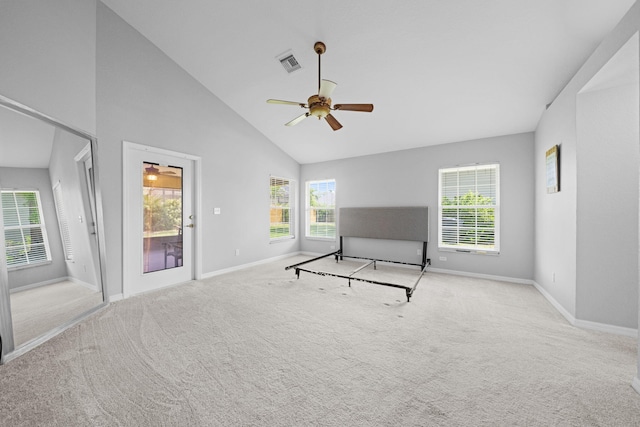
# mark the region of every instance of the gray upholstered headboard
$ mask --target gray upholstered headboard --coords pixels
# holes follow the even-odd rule
[[[339,236],[354,237],[429,242],[429,216],[428,207],[351,207],[339,209]]]

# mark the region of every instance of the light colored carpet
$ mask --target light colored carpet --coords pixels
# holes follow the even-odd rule
[[[64,281],[10,294],[15,348],[22,344],[41,335],[102,303],[102,294],[86,287],[69,281]]]
[[[630,338],[577,329],[569,325],[533,287],[431,273],[426,275],[409,304],[402,290],[361,283],[348,288],[345,280],[306,274],[297,281],[293,272],[282,269],[301,257],[297,257],[124,300],[115,304],[34,350],[0,367],[0,419],[5,425],[104,426],[492,426],[640,426],[640,397],[630,386],[636,367],[636,341]],[[376,275],[412,282],[416,271],[385,267]]]

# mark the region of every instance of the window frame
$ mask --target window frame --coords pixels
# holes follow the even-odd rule
[[[500,251],[500,164],[496,162],[452,167],[440,168],[438,172],[438,249],[442,251],[448,251],[481,254],[499,255]],[[476,195],[481,194],[478,190],[478,172],[482,170],[494,170],[495,180],[489,185],[488,192],[492,197],[493,203],[469,205],[460,204],[454,205],[443,205],[443,175],[449,173],[458,173],[455,187],[450,185],[449,189],[455,188],[456,197],[461,197],[460,191],[461,187],[469,187],[469,185],[460,185],[460,172],[475,171],[473,186]],[[471,244],[460,243],[452,244],[442,241],[447,228],[450,233],[454,229],[443,225],[443,206],[455,209],[476,209],[475,226],[460,225],[461,220],[458,215],[455,219],[455,240],[460,241],[460,232],[465,230],[474,232],[475,243]],[[494,213],[492,228],[478,226],[477,209],[493,209]],[[481,238],[477,233],[483,230],[493,231],[493,248],[478,242]]]
[[[305,182],[305,238],[309,240],[336,241],[337,235],[337,206],[336,201],[337,189],[336,180],[332,178],[328,179],[310,180]],[[311,235],[311,212],[313,207],[311,206],[310,187],[314,184],[320,184],[323,183],[333,183],[333,190],[334,194],[332,207],[327,208],[323,207],[320,209],[316,207],[316,210],[332,210],[333,214],[334,232],[333,236],[321,236]]]
[[[59,180],[52,188],[53,197],[56,210],[58,224],[61,237],[64,256],[66,261],[73,261],[74,257],[73,253],[74,253],[71,239],[71,235],[68,217],[66,212],[62,187],[62,186]]]
[[[287,178],[270,175],[269,192],[269,237],[270,243],[292,240],[296,238],[295,221],[295,217],[296,211],[295,207],[296,197],[296,189],[295,180]],[[288,224],[288,234],[284,235],[273,236],[273,228],[275,223],[273,221],[275,209],[285,210],[279,204],[274,205],[274,192],[273,187],[280,184],[280,182],[288,186],[287,199],[288,222],[282,221],[276,224]]]
[[[0,194],[7,193],[12,193],[15,202],[15,197],[16,193],[34,193],[37,206],[39,218],[39,223],[35,224],[17,225],[7,225],[6,221],[3,222],[4,243],[5,247],[7,270],[12,271],[40,266],[52,263],[52,257],[42,206],[40,191],[36,189],[1,189]],[[45,251],[45,259],[41,259],[37,261],[29,261],[18,264],[9,264],[9,248],[7,245],[6,230],[20,230],[23,237],[21,244],[12,246],[22,246],[26,252],[28,246],[24,239],[24,235],[21,230],[28,229],[35,229],[39,227],[42,237],[42,245]],[[14,204],[18,220],[20,217],[17,204]],[[2,203],[3,216],[5,211],[9,209]]]

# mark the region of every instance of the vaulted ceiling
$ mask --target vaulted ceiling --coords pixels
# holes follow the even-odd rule
[[[101,0],[264,135],[299,162],[309,163],[534,130],[544,110],[631,6],[635,0],[410,0],[395,2],[380,0],[326,0],[318,3],[305,0],[236,1],[184,0]],[[332,114],[345,126],[336,132],[325,122],[309,118],[290,128],[283,124],[305,112],[297,106],[266,104],[268,98],[304,102],[317,91],[318,65],[313,46],[320,39],[328,48],[322,59],[322,77],[339,83],[332,96],[334,103],[374,103],[373,113],[336,111]],[[291,52],[303,68],[289,75],[277,60],[286,52]]]

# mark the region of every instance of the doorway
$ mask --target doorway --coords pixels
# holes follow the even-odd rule
[[[172,285],[187,282],[196,278],[196,245],[198,228],[196,222],[196,172],[199,158],[182,153],[136,144],[124,142],[123,219],[123,268],[124,274],[123,291],[124,297],[158,289]]]

